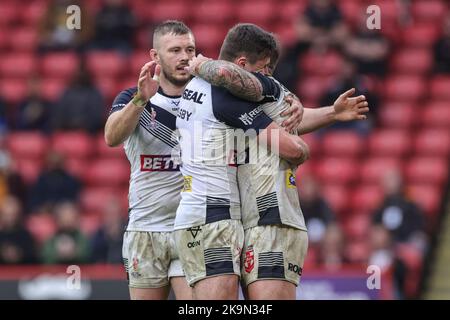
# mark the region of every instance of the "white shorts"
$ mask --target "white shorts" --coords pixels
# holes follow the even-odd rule
[[[244,246],[242,254],[242,268],[241,272],[243,285],[247,286],[254,281],[271,279],[288,281],[298,286],[301,276],[308,246],[308,237],[307,232],[287,226],[279,225],[266,225],[253,227],[245,230],[245,235]]]
[[[158,288],[168,286],[170,277],[184,276],[184,274],[175,245],[173,232],[154,232],[126,231],[124,234],[122,254],[128,281],[129,281],[129,287],[140,288]]]

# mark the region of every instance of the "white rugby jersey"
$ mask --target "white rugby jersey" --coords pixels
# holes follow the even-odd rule
[[[261,225],[272,225],[276,224],[289,226],[307,231],[297,192],[295,178],[296,167],[269,150],[267,153],[259,153],[256,165],[254,160],[252,163],[244,164],[238,166],[238,180],[240,193],[242,213],[242,222],[245,229]],[[283,100],[290,92],[277,81],[273,79],[282,88],[281,97],[277,102],[270,102],[266,103],[262,106],[263,112],[280,125],[285,118],[280,114],[290,106]],[[250,143],[254,145],[257,141],[253,140]],[[255,150],[250,147],[249,150]]]
[[[180,199],[180,194],[183,184],[183,179],[179,169],[179,164],[177,158],[178,143],[174,134],[176,119],[180,97],[174,97],[165,95],[160,88],[156,94],[150,99],[140,117],[139,123],[134,131],[124,142],[124,149],[131,166],[128,201],[129,199],[129,216],[127,231],[138,231],[157,232],[172,231],[176,212]],[[114,100],[111,112],[119,111],[129,102],[137,91],[137,86],[121,92]]]
[[[194,78],[187,86],[180,101],[180,106],[176,121],[179,136],[182,164],[181,169],[184,179],[184,186],[175,221],[175,230],[188,228],[227,219],[241,219],[241,212],[234,149],[234,136],[236,127],[245,130],[251,129],[258,130],[266,128],[272,121],[262,110],[259,103],[248,102],[233,96],[224,88],[213,86],[200,78]],[[278,99],[281,90],[273,81],[262,75],[258,75],[264,88],[264,95],[269,102]]]

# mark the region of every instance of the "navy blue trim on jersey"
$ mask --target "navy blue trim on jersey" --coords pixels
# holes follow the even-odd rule
[[[205,266],[206,272],[206,276],[210,276],[220,274],[225,274],[234,273],[233,262],[234,261],[221,261],[217,262],[211,263],[206,263]]]
[[[206,276],[216,275],[219,274],[234,273],[233,263],[231,249],[230,247],[221,247],[217,248],[208,248],[204,250],[204,258],[206,270]]]
[[[207,203],[206,208],[206,215],[205,224],[211,223],[223,220],[227,220],[231,219],[230,209],[230,205],[221,205],[223,206],[215,205],[208,205]]]
[[[264,113],[260,103],[251,102],[243,100],[234,96],[224,88],[211,85],[212,105],[214,116],[219,120],[232,127],[239,128],[244,130],[253,129],[257,131],[264,129],[274,121]]]
[[[164,109],[150,102],[146,104],[145,110],[147,110],[151,115],[152,113],[151,107],[152,108],[153,108],[156,113],[155,120],[163,124],[167,127],[172,130],[176,130],[176,115],[175,115]]]
[[[124,90],[119,93],[115,98],[112,104],[112,106],[110,110],[110,114],[111,114],[124,108],[132,99],[136,93],[137,91],[137,87],[133,87]]]
[[[258,213],[260,217],[258,221],[258,226],[267,225],[282,224],[278,205],[277,207],[272,207]]]
[[[164,96],[171,99],[177,99],[181,98],[181,95],[177,96],[172,96],[165,93],[161,87],[161,86],[159,87],[157,92],[163,96]]]
[[[278,100],[280,96],[281,92],[281,89],[279,85],[272,79],[260,73],[255,72],[251,73],[256,76],[262,85],[263,91],[262,93],[263,99],[260,103],[273,102]]]

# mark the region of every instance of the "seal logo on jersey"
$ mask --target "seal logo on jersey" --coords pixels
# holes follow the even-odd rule
[[[287,188],[296,188],[296,184],[295,175],[292,169],[288,169],[287,171],[286,169],[286,184]]]
[[[246,272],[249,273],[253,270],[254,266],[254,254],[253,247],[252,245],[248,247],[246,253],[245,251],[245,256],[244,267]]]

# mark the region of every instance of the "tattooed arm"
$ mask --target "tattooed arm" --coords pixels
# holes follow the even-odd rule
[[[253,74],[240,67],[234,63],[222,60],[211,60],[200,54],[192,60],[191,60],[186,70],[192,74],[201,78],[215,86],[220,86],[225,88],[233,95],[246,100],[257,102],[263,100],[264,96],[263,86],[260,80]]]

